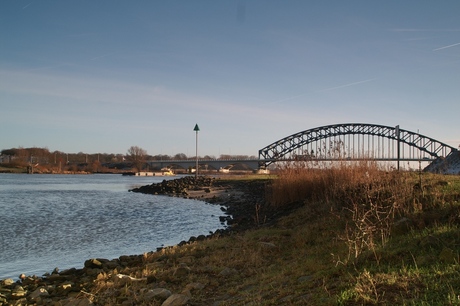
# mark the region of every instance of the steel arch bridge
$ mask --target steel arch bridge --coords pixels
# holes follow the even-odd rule
[[[426,136],[400,128],[374,124],[356,123],[344,123],[317,127],[293,134],[277,141],[259,150],[259,168],[265,168],[278,161],[309,160],[352,160],[369,159],[385,161],[398,161],[399,168],[399,161],[431,161],[441,157],[445,157],[458,149]]]

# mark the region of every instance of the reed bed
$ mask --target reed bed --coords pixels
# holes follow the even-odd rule
[[[445,176],[419,172],[402,172],[381,167],[376,162],[365,161],[358,163],[339,163],[325,167],[320,165],[306,162],[285,165],[279,169],[278,179],[274,181],[268,193],[269,202],[273,207],[281,208],[294,202],[301,203],[304,213],[303,220],[311,224],[325,223],[325,220],[334,220],[336,226],[329,226],[335,233],[335,240],[344,244],[346,252],[340,252],[341,247],[335,244],[335,249],[330,252],[336,265],[343,265],[355,272],[350,272],[352,285],[340,293],[337,302],[344,305],[370,305],[394,303],[402,303],[406,305],[418,305],[418,301],[423,305],[460,305],[460,293],[458,287],[459,263],[460,181],[457,176]],[[310,237],[319,235],[316,230]],[[445,275],[442,280],[435,275]]]
[[[344,224],[344,228],[339,237],[347,243],[349,249],[348,260],[357,258],[365,250],[375,251],[377,246],[384,246],[393,232],[397,222],[404,223],[405,218],[416,219],[411,223],[421,223],[416,216],[425,214],[435,209],[446,208],[445,203],[450,201],[448,194],[438,187],[443,185],[448,186],[448,182],[434,180],[421,173],[400,172],[393,169],[384,168],[375,161],[369,160],[355,163],[341,162],[324,166],[320,164],[304,162],[286,164],[279,169],[278,177],[269,188],[267,199],[273,207],[278,208],[295,203],[299,203],[309,208],[312,215],[321,216],[328,213]],[[449,194],[455,198],[458,194]]]

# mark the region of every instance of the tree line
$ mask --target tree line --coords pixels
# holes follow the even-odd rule
[[[1,150],[0,155],[0,163],[14,167],[24,167],[32,165],[54,167],[59,171],[67,171],[107,172],[110,169],[122,169],[135,168],[139,171],[145,167],[145,162],[149,160],[187,160],[196,158],[196,156],[190,157],[183,153],[178,153],[174,155],[161,154],[153,155],[148,154],[147,151],[138,146],[131,146],[125,154],[103,153],[96,153],[90,154],[82,152],[74,153],[68,153],[60,151],[51,151],[47,148],[40,148],[36,147],[26,148],[21,147]],[[226,155],[224,154],[217,157],[211,155],[199,156],[199,159],[256,159],[256,156],[238,155]]]

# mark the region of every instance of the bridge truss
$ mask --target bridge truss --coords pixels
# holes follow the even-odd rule
[[[431,161],[441,157],[445,157],[457,149],[439,141],[417,133],[394,127],[373,124],[355,123],[348,123],[323,126],[299,132],[279,140],[259,150],[259,167],[264,168],[275,162],[285,160],[352,160],[369,159],[385,161],[417,161],[423,160]]]

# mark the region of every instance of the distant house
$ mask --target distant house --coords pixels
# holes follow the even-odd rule
[[[7,155],[0,155],[0,163],[9,163],[11,159],[11,156]]]

